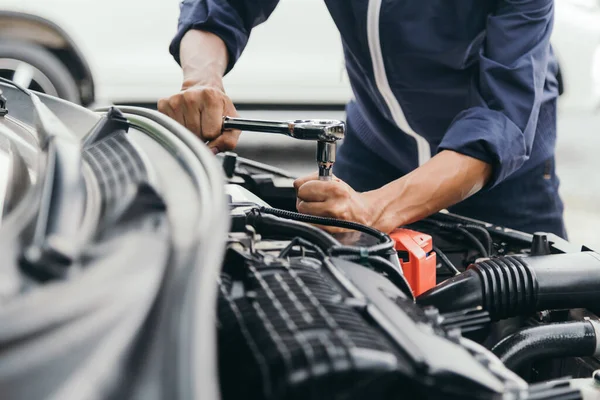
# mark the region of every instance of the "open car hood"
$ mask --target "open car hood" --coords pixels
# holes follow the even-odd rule
[[[125,397],[130,398],[218,398],[214,330],[204,328],[214,325],[215,285],[223,257],[229,223],[222,170],[212,154],[188,132],[157,113],[138,109],[92,112],[63,101],[40,95],[42,114],[36,113],[31,97],[7,85],[0,86],[7,100],[8,115],[0,118],[0,192],[3,212],[0,228],[0,246],[4,258],[0,272],[0,390],[4,399]]]

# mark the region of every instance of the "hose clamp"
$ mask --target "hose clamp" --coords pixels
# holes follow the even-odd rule
[[[598,356],[600,356],[600,321],[594,320],[587,318],[588,321],[592,326],[594,330],[596,339],[596,345],[595,350],[593,355],[597,357]]]

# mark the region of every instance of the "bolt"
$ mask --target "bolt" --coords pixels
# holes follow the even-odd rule
[[[592,376],[596,385],[600,385],[600,370],[595,370]]]
[[[235,172],[236,167],[237,163],[237,154],[235,153],[229,152],[225,152],[224,155],[223,163],[223,167],[225,174],[228,178],[232,178]]]
[[[460,343],[460,339],[462,338],[462,333],[460,329],[458,328],[452,328],[454,329],[450,329],[447,333],[447,339],[455,343]]]
[[[426,317],[432,321],[437,322],[439,316],[439,312],[437,308],[430,306],[428,307],[427,307],[423,310]]]
[[[538,256],[547,255],[551,254],[550,245],[547,235],[543,233],[536,232],[533,236],[531,247],[530,251],[532,256]]]

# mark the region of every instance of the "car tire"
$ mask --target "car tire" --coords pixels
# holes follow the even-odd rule
[[[30,89],[58,97],[79,104],[80,96],[78,88],[74,78],[66,67],[57,57],[44,47],[29,42],[0,40],[0,76],[12,80]]]

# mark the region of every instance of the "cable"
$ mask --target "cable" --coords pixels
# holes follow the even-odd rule
[[[414,296],[406,279],[391,262],[377,255],[377,245],[370,248],[343,246],[328,234],[320,229],[302,222],[283,218],[272,214],[288,215],[288,211],[272,209],[275,213],[264,215],[263,210],[253,209],[247,216],[247,222],[254,227],[263,235],[278,235],[295,236],[292,240],[280,253],[280,257],[286,257],[294,246],[299,245],[315,250],[320,256],[325,256],[323,250],[328,250],[329,256],[343,256],[344,259],[358,261],[367,261],[380,266],[380,268],[397,287],[414,300]],[[294,213],[289,213],[295,217]]]
[[[268,214],[283,218],[311,224],[338,227],[358,231],[372,236],[379,240],[380,244],[368,247],[344,246],[339,244],[331,247],[328,253],[333,256],[348,255],[360,255],[364,257],[371,255],[388,255],[392,252],[395,252],[395,243],[388,235],[373,228],[357,223],[330,218],[314,216],[277,209],[261,207],[260,213]]]
[[[244,201],[242,202],[233,202],[229,203],[229,205],[231,208],[240,207],[252,207],[256,208],[258,207],[256,203],[248,201]]]
[[[390,240],[391,242],[368,247],[346,246],[342,245],[333,247],[329,249],[329,255],[333,257],[337,256],[350,255],[358,255],[364,258],[365,257],[373,256],[377,255],[382,256],[388,256],[391,254],[395,254],[396,252],[394,248],[394,241]]]
[[[300,237],[314,243],[326,252],[335,247],[340,246],[340,243],[330,235],[324,231],[311,225],[297,221],[276,216],[262,213],[257,209],[252,209],[246,216],[246,223],[254,227],[259,233],[266,236],[282,236],[291,238]]]
[[[468,230],[461,226],[457,226],[457,230],[465,236],[477,249],[483,258],[484,257],[489,257],[489,254],[479,239],[478,239],[471,233]]]
[[[277,257],[278,258],[283,258],[287,257],[289,253],[293,248],[295,246],[300,245],[298,241],[303,239],[299,237],[295,237],[295,238],[291,240],[287,246],[283,249],[282,249]]]
[[[384,241],[387,235],[373,228],[353,222],[336,219],[334,218],[320,217],[278,209],[262,207],[260,211],[267,214],[270,214],[285,218],[293,219],[299,221],[314,224],[331,226],[350,229],[362,232],[371,235],[382,241]]]
[[[462,225],[465,229],[473,231],[476,231],[482,234],[485,240],[486,248],[487,246],[488,255],[490,256],[492,255],[493,247],[493,241],[491,235],[488,230],[480,226],[476,225]]]
[[[461,232],[460,233],[472,243],[481,255],[483,257],[488,257],[491,255],[493,246],[493,241],[489,232],[483,227],[472,224],[453,224],[436,221],[430,218],[428,218],[423,220],[423,222],[431,224],[441,229]],[[483,235],[486,246],[468,230],[474,230]]]
[[[314,251],[318,254],[320,259],[322,260],[327,256],[319,247],[312,243],[300,237],[295,237],[285,248],[281,250],[280,255],[279,253],[278,258],[286,258],[294,246],[298,246],[305,247]]]
[[[454,275],[458,275],[461,273],[460,272],[456,267],[450,260],[437,246],[433,246],[433,251],[438,255],[442,262],[449,271]]]

